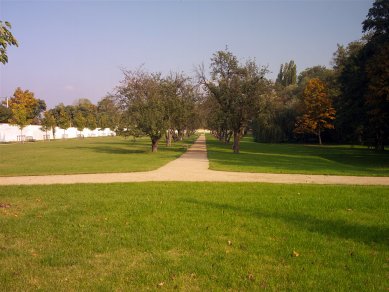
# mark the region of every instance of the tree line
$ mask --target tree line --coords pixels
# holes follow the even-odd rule
[[[152,151],[157,151],[160,140],[164,137],[167,145],[201,127],[208,128],[223,143],[232,143],[232,150],[238,154],[240,150],[240,140],[246,133],[251,133],[257,142],[322,142],[360,144],[372,146],[377,150],[384,150],[384,145],[388,142],[389,122],[389,1],[376,0],[362,25],[363,38],[346,45],[339,45],[333,56],[332,67],[314,66],[306,69],[297,75],[297,67],[293,59],[281,65],[275,82],[267,78],[268,69],[257,64],[254,59],[241,60],[228,49],[215,52],[211,57],[209,70],[199,65],[195,79],[180,73],[172,73],[165,75],[158,72],[148,72],[142,68],[123,71],[123,79],[111,94],[103,98],[95,105],[87,99],[81,99],[70,106],[60,104],[47,111],[44,101],[35,98],[31,92],[17,89],[10,101],[9,110],[0,105],[0,122],[8,121],[22,127],[32,122],[41,124],[43,128],[48,129],[56,125],[64,129],[73,126],[79,129],[111,128],[121,135],[150,136]],[[16,39],[10,39],[8,44],[17,44]]]

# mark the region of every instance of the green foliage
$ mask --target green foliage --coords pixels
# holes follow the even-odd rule
[[[263,289],[273,291],[336,291],[344,289],[350,291],[384,291],[387,287],[387,261],[389,254],[387,239],[389,228],[389,188],[383,187],[256,184],[200,183],[166,183],[97,184],[38,186],[4,186],[0,188],[0,201],[5,207],[0,209],[1,256],[0,261],[0,285],[4,291],[18,290],[71,291],[111,290],[134,291],[158,290],[199,291],[258,291]]]
[[[14,46],[18,47],[18,42],[11,32],[10,29],[11,29],[11,25],[9,22],[5,21],[4,22],[0,20],[0,62],[4,64],[8,63],[8,59],[7,52],[8,46]]]
[[[83,115],[81,111],[77,111],[74,120],[74,125],[77,129],[79,132],[83,131],[86,126],[87,122],[86,118]]]
[[[380,37],[384,37],[388,41],[389,29],[389,2],[386,0],[377,0],[373,3],[373,7],[369,9],[368,14],[366,18],[363,22],[363,31],[364,33],[368,32],[372,32],[375,38]]]
[[[108,95],[100,100],[97,105],[97,126],[104,129],[106,128],[110,128],[111,130],[115,130],[119,127],[120,117],[122,113],[121,112],[118,106],[115,101],[115,97],[110,95]]]
[[[350,43],[346,48],[339,46],[334,59],[338,82],[340,84],[341,94],[335,105],[338,112],[339,120],[337,123],[342,135],[349,139],[358,140],[360,143],[373,144],[376,150],[384,150],[384,144],[388,141],[389,131],[389,118],[388,114],[389,104],[389,88],[387,67],[389,40],[388,24],[389,18],[389,5],[387,1],[378,0],[373,3],[373,7],[370,9],[366,19],[363,23],[363,31],[369,33],[362,41]]]
[[[6,106],[0,104],[0,123],[8,123],[9,119],[12,117],[12,113],[11,109],[6,107]]]
[[[283,86],[295,85],[297,81],[297,76],[296,65],[292,59],[290,62],[280,66],[280,71],[278,75],[276,80],[276,84],[279,84]]]
[[[54,117],[51,111],[45,111],[42,119],[41,120],[41,130],[46,132],[51,130],[56,126],[56,122]]]
[[[254,60],[250,60],[243,64],[239,64],[237,57],[227,50],[219,51],[215,53],[211,59],[210,72],[211,79],[207,80],[204,71],[199,72],[200,81],[207,93],[210,100],[208,103],[211,104],[212,111],[208,112],[212,115],[208,126],[212,126],[211,130],[215,132],[219,139],[228,142],[232,134],[234,139],[233,148],[233,153],[239,153],[239,142],[245,131],[254,117],[258,108],[259,100],[261,95],[268,91],[269,82],[264,79],[267,69],[257,65]]]
[[[124,123],[123,129],[137,133],[142,133],[150,137],[152,144],[152,151],[156,152],[158,148],[158,143],[165,133],[176,130],[179,132],[195,130],[196,124],[190,124],[195,113],[195,96],[193,90],[193,86],[189,83],[187,78],[181,74],[176,74],[163,78],[160,73],[149,73],[139,69],[136,71],[124,71],[125,77],[119,89],[119,102],[123,111],[122,123]]]

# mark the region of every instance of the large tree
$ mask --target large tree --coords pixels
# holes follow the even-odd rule
[[[158,143],[168,128],[168,124],[166,112],[166,105],[163,94],[162,85],[163,80],[160,73],[148,73],[141,69],[134,71],[124,71],[124,79],[118,89],[119,94],[118,97],[120,103],[123,110],[126,114],[128,124],[127,126],[141,131],[151,139],[151,146],[152,152],[156,152],[158,149]]]
[[[298,133],[308,133],[315,134],[318,138],[319,143],[321,146],[322,141],[321,137],[322,133],[325,129],[334,129],[333,122],[335,118],[335,110],[332,106],[331,100],[328,96],[325,84],[319,79],[315,78],[308,81],[307,85],[304,91],[304,114],[297,120],[295,132]]]
[[[4,22],[0,20],[0,62],[4,64],[8,63],[8,59],[7,50],[8,46],[18,46],[18,42],[11,32],[10,29],[11,29],[11,25],[9,22],[5,21]]]
[[[385,0],[376,0],[373,4],[369,11],[366,19],[363,23],[363,32],[369,33],[370,37],[367,42],[364,51],[366,80],[365,97],[368,115],[370,131],[374,133],[376,151],[377,150],[383,151],[385,143],[389,135],[389,80],[388,62],[389,46],[389,1]]]
[[[251,59],[244,64],[240,64],[236,56],[227,50],[216,52],[211,59],[210,71],[210,80],[206,78],[204,72],[200,70],[200,80],[202,84],[208,92],[210,98],[212,98],[219,108],[218,114],[220,118],[220,127],[226,136],[231,132],[234,140],[232,149],[234,153],[239,153],[240,149],[240,140],[255,115],[258,105],[259,98],[263,91],[265,81],[263,76],[267,73],[267,68],[261,68]]]

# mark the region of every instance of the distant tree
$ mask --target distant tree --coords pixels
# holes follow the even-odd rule
[[[52,112],[48,111],[45,111],[42,118],[41,119],[41,130],[45,132],[46,133],[46,137],[48,137],[48,131],[53,130],[53,129],[56,125],[56,122]],[[49,140],[50,142],[50,139]]]
[[[309,80],[304,91],[304,114],[298,118],[296,125],[295,132],[298,133],[310,133],[315,134],[318,138],[320,146],[322,144],[321,133],[326,129],[334,129],[333,122],[335,118],[335,110],[332,106],[331,100],[328,96],[326,90],[325,84],[317,78]]]
[[[10,29],[11,29],[11,25],[9,22],[5,21],[4,22],[0,20],[0,61],[1,63],[6,64],[8,61],[7,51],[8,45],[10,46],[14,46],[18,47],[18,42],[11,32]]]
[[[171,74],[163,79],[161,83],[161,88],[165,106],[167,124],[168,128],[166,131],[166,146],[171,146],[173,136],[177,140],[182,140],[184,133],[190,131],[192,126],[196,126],[195,119],[196,121],[195,100],[195,94],[193,85],[190,82],[189,78],[180,73]],[[174,133],[177,132],[177,135]]]
[[[66,131],[71,125],[71,118],[69,114],[66,110],[65,106],[61,105],[63,106],[60,105],[58,109],[58,116],[56,122],[57,125],[64,130],[63,138],[66,138]]]
[[[9,119],[12,117],[12,113],[11,109],[6,107],[6,106],[0,104],[0,123],[8,123]]]
[[[13,97],[9,101],[9,107],[12,112],[12,116],[9,120],[9,123],[18,126],[21,132],[21,137],[23,128],[31,123],[34,109],[35,109],[38,102],[38,100],[34,97],[34,93],[27,90],[23,91],[21,88],[17,88],[14,93]]]
[[[86,126],[87,122],[86,118],[84,117],[82,112],[81,111],[77,111],[75,115],[74,122],[74,124],[79,132],[80,132],[80,137],[82,132]]]
[[[44,111],[46,111],[47,108],[46,103],[45,101],[41,99],[37,99],[37,103],[34,109],[30,118],[32,118],[32,123],[35,124],[39,124],[41,120],[41,116]]]
[[[111,95],[107,95],[98,102],[97,107],[97,124],[99,128],[109,128],[112,130],[114,130],[119,127],[119,123],[121,115],[122,114],[118,106],[115,101],[115,97]]]
[[[292,59],[289,63],[285,63],[284,65],[281,64],[279,73],[276,80],[276,83],[286,87],[287,86],[296,84],[297,80],[297,76],[296,65]]]

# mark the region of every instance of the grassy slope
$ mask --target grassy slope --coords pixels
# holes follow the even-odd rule
[[[82,173],[124,172],[143,171],[147,171],[155,169],[178,157],[187,150],[185,145],[193,142],[195,137],[193,137],[182,142],[174,143],[172,147],[168,148],[161,142],[157,153],[151,153],[151,144],[150,139],[146,138],[137,139],[137,142],[119,137],[110,137],[79,139],[71,139],[58,141],[0,145],[0,176],[25,175],[61,174]]]
[[[379,153],[361,147],[339,146],[330,146],[287,144],[273,144],[255,143],[251,137],[245,137],[241,143],[241,154],[232,154],[231,145],[222,144],[210,135],[207,135],[207,141],[208,157],[210,161],[210,168],[216,170],[251,172],[292,173],[315,174],[349,175],[366,176],[389,176],[389,152]]]
[[[308,291],[327,290],[361,291],[386,290],[389,286],[387,275],[389,262],[389,189],[382,187],[359,187],[296,185],[196,183],[139,183],[129,184],[51,186],[9,186],[0,188],[0,286],[4,290],[81,290],[134,290],[156,289],[159,284],[168,289],[222,291],[229,290],[255,290],[266,288],[273,290],[299,290]],[[291,256],[294,250],[299,257]]]

